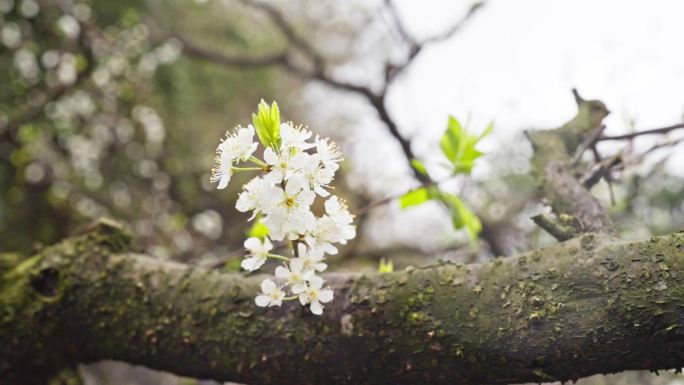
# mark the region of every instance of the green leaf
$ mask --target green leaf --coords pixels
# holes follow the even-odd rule
[[[440,192],[439,197],[441,201],[445,203],[450,210],[451,213],[452,223],[455,229],[460,229],[465,228],[471,240],[475,240],[482,228],[481,222],[477,217],[463,202],[460,198],[452,194]]]
[[[478,141],[489,135],[493,130],[494,126],[494,122],[490,122],[485,129],[480,135],[478,138]]]
[[[384,258],[382,258],[379,263],[378,272],[381,274],[388,273],[392,273],[393,271],[393,262]]]
[[[429,176],[427,169],[424,164],[424,163],[419,160],[415,158],[412,158],[410,162],[412,167],[421,174],[425,176]]]
[[[250,237],[256,237],[262,240],[269,234],[269,230],[267,226],[259,219],[256,219],[248,231],[247,236]]]
[[[493,123],[490,123],[480,136],[469,134],[455,117],[449,116],[447,129],[440,140],[440,144],[442,151],[450,162],[453,174],[463,173],[467,174],[471,172],[476,160],[483,154],[475,148],[478,142],[493,130]]]
[[[447,129],[443,135],[440,141],[440,145],[445,156],[453,163],[457,161],[458,151],[462,134],[462,128],[460,123],[454,116],[449,116],[448,124]]]
[[[431,195],[427,188],[421,187],[410,191],[406,193],[400,197],[400,208],[404,209],[408,207],[415,206],[419,205],[431,199]]]
[[[262,98],[258,106],[258,114],[252,114],[252,119],[253,125],[261,143],[265,146],[278,147],[280,143],[280,115],[278,106],[275,100],[270,107]]]

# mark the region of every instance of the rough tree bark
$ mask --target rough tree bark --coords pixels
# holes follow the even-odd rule
[[[337,296],[320,318],[294,303],[275,309],[259,309],[252,303],[260,278],[226,274],[158,260],[130,251],[130,236],[115,223],[104,221],[83,235],[72,237],[23,261],[11,254],[0,255],[0,378],[4,384],[43,384],[52,374],[77,363],[114,359],[190,376],[251,383],[288,384],[454,384],[511,383],[574,379],[592,374],[637,369],[670,369],[684,366],[684,232],[632,243],[616,239],[611,219],[576,178],[571,160],[576,148],[599,126],[607,111],[601,102],[578,99],[580,114],[560,129],[534,132],[529,135],[535,149],[533,163],[542,191],[552,205],[555,217],[544,216],[537,222],[559,239],[572,239],[518,256],[475,265],[445,263],[388,274],[333,274],[326,276]]]
[[[320,318],[294,303],[268,310],[255,307],[252,301],[260,279],[203,270],[127,252],[128,236],[114,224],[103,222],[90,232],[55,245],[3,272],[0,293],[0,379],[11,384],[39,384],[53,372],[80,362],[115,359],[190,376],[253,383],[292,384],[400,384],[507,383],[574,379],[592,374],[635,369],[664,369],[684,366],[684,232],[638,242],[619,241],[607,235],[591,234],[525,254],[478,265],[440,264],[388,274],[329,275],[337,297]]]

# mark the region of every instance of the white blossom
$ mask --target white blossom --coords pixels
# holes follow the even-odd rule
[[[302,305],[308,304],[312,313],[316,315],[321,315],[324,307],[321,303],[326,303],[332,301],[334,295],[332,290],[327,288],[323,289],[322,287],[324,282],[322,278],[315,276],[310,279],[310,280],[305,290],[299,294],[299,300]]]
[[[307,162],[310,155],[295,148],[286,148],[277,153],[273,148],[269,147],[264,151],[264,159],[270,167],[270,172],[265,176],[274,183],[279,183],[290,178],[291,176],[300,171],[303,166]]]
[[[333,142],[326,138],[323,139],[317,136],[315,140],[317,149],[316,154],[318,155],[319,159],[324,166],[331,169],[335,172],[339,167],[339,163],[342,159],[342,155],[337,145]]]
[[[239,127],[227,135],[217,148],[216,164],[212,171],[211,182],[218,182],[218,189],[226,188],[234,172],[261,172],[244,185],[236,203],[236,209],[241,212],[251,212],[251,221],[257,214],[262,216],[260,220],[267,230],[267,235],[261,240],[256,237],[250,237],[243,243],[248,253],[240,264],[244,270],[253,271],[260,269],[269,258],[283,260],[283,264],[275,268],[274,274],[276,281],[266,278],[261,285],[261,292],[255,298],[256,304],[261,307],[280,306],[283,301],[298,299],[303,306],[308,306],[313,314],[321,315],[325,304],[333,300],[333,290],[324,287],[324,279],[316,274],[327,270],[326,255],[338,253],[336,244],[344,244],[356,235],[353,217],[343,200],[330,194],[329,189],[342,158],[339,148],[330,139],[317,137],[312,140],[312,132],[303,126],[296,126],[290,122],[280,124],[279,111],[275,102],[270,108],[263,100],[252,120],[259,131],[259,139],[264,145],[263,161],[253,155],[259,146],[254,141],[255,127]],[[271,241],[291,241],[292,256],[282,256]],[[311,209],[318,195],[328,199],[324,202],[325,214],[317,218]],[[251,162],[251,167],[237,166],[241,162]]]
[[[281,189],[277,188],[272,193],[273,195],[266,198],[270,201],[274,202],[265,213],[264,223],[269,229],[272,239],[277,240],[282,240],[286,238],[294,240],[298,238],[299,234],[303,234],[314,229],[316,224],[316,218],[309,209],[315,198],[315,194],[310,190],[303,190],[291,195]]]
[[[233,158],[231,153],[227,152],[219,152],[219,154],[216,158],[216,164],[212,170],[212,175],[210,181],[213,183],[218,182],[217,189],[225,189],[229,183],[232,175],[232,166],[234,158]]]
[[[244,246],[249,252],[249,257],[244,259],[241,263],[242,268],[248,271],[254,271],[259,269],[266,261],[270,251],[273,249],[273,246],[268,238],[264,238],[263,244],[259,238],[251,237],[244,241]]]
[[[217,189],[222,189],[226,188],[230,181],[233,171],[233,165],[236,160],[244,161],[248,160],[257,148],[258,144],[253,141],[254,133],[254,129],[251,125],[246,128],[240,127],[233,133],[228,133],[225,138],[219,145],[217,149],[216,165],[212,170],[211,183],[218,182]]]
[[[330,193],[324,189],[333,181],[335,170],[329,167],[326,167],[320,160],[320,156],[314,153],[302,167],[299,173],[297,173],[288,180],[287,186],[290,191],[298,191],[304,189],[311,189],[319,195],[326,198]]]
[[[285,280],[287,285],[290,285],[290,288],[293,294],[299,294],[307,289],[306,281],[314,277],[313,271],[304,271],[304,262],[298,258],[294,258],[290,260],[289,267],[285,266],[278,266],[275,271],[275,274],[277,278]]]
[[[349,212],[346,205],[336,196],[333,196],[325,202],[326,215],[317,219],[315,229],[306,236],[306,240],[310,247],[322,250],[326,253],[335,254],[339,251],[332,243],[337,243],[346,244],[348,240],[353,239],[356,234],[355,226],[352,224],[353,220],[353,216]]]
[[[306,245],[303,243],[298,243],[298,252],[299,258],[303,264],[303,270],[308,271],[321,272],[327,269],[327,264],[322,262],[324,259],[324,253],[322,250],[318,250]]]
[[[298,127],[293,126],[291,122],[280,124],[281,149],[298,149],[303,150],[311,148],[316,144],[305,142],[312,136],[312,132],[300,126]]]
[[[222,151],[231,153],[231,154],[234,159],[238,159],[242,161],[247,161],[256,150],[258,145],[254,140],[254,136],[255,132],[253,127],[250,125],[247,127],[238,127],[237,131],[231,134],[228,134],[224,140],[219,146]]]
[[[243,190],[240,194],[236,203],[236,209],[241,212],[245,212],[253,210],[253,214],[250,220],[254,218],[258,213],[271,211],[270,209],[281,195],[282,190],[276,187],[269,181],[260,177],[255,177],[243,186]]]
[[[259,307],[276,306],[281,306],[283,300],[285,296],[285,292],[278,288],[276,284],[270,279],[265,279],[261,284],[262,293],[255,298],[255,302]]]

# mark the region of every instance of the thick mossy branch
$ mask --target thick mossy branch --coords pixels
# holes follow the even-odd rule
[[[568,215],[576,218],[581,224],[574,236],[578,235],[582,232],[599,232],[614,233],[614,225],[611,219],[600,204],[576,177],[573,170],[575,153],[601,126],[608,111],[603,103],[597,100],[584,100],[573,90],[578,106],[578,113],[574,118],[558,129],[529,132],[528,137],[533,146],[534,154],[532,161],[533,169],[539,181],[543,195],[549,201],[554,212],[559,217]],[[567,234],[558,240],[567,239]]]
[[[293,302],[279,308],[260,309],[252,302],[260,280],[194,268],[124,251],[129,238],[114,227],[101,226],[88,233],[46,249],[3,274],[0,283],[0,378],[12,384],[36,384],[60,369],[81,362],[114,359],[194,377],[258,384],[468,384],[533,382],[573,379],[591,374],[615,372],[630,369],[666,369],[684,366],[684,233],[638,242],[622,242],[605,235],[590,234],[516,257],[475,265],[442,264],[382,275],[327,275],[336,295],[320,318]]]

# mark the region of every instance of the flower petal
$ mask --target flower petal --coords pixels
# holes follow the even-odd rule
[[[291,274],[290,273],[290,272],[286,267],[282,266],[278,266],[275,270],[275,275],[277,278],[284,279],[289,279]]]
[[[255,301],[256,305],[260,307],[264,307],[268,306],[270,301],[270,297],[265,295],[258,295],[255,299]]]
[[[318,300],[315,300],[311,302],[310,309],[313,314],[317,315],[321,315],[323,311],[323,307]]]
[[[277,287],[275,283],[270,279],[265,279],[261,284],[261,288],[263,293],[267,294],[273,292]]]
[[[332,301],[334,296],[333,290],[327,289],[323,289],[318,292],[318,298],[320,302],[326,303]]]
[[[262,248],[262,244],[259,238],[255,237],[250,237],[244,241],[244,247],[250,251],[253,252],[254,250],[258,250]]]

